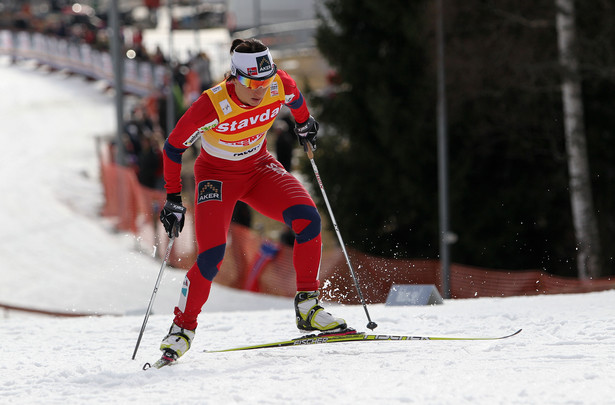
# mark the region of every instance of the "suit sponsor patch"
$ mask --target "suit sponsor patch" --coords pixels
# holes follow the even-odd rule
[[[240,147],[249,146],[254,143],[256,142],[266,135],[266,132],[264,132],[259,134],[246,138],[234,141],[229,141],[222,139],[218,140],[220,144],[229,146],[234,147]]]
[[[198,183],[197,205],[198,204],[209,201],[222,201],[221,188],[222,190],[222,182],[215,180],[204,180]]]
[[[272,64],[267,55],[263,55],[256,58],[258,72],[259,74],[267,72],[270,72],[272,69]]]
[[[211,129],[216,127],[218,123],[217,119],[196,130],[183,144],[184,146],[188,147],[192,145],[203,133]]]
[[[273,82],[270,86],[270,95],[273,97],[277,97],[279,94],[278,86],[277,82]]]
[[[224,114],[225,115],[226,115],[232,112],[232,108],[227,99],[220,101],[219,105]]]
[[[215,127],[214,131],[218,133],[223,133],[234,134],[243,132],[249,129],[269,124],[280,113],[280,107],[271,108],[271,106],[267,106],[259,109],[255,109],[236,116],[231,120],[224,121]]]

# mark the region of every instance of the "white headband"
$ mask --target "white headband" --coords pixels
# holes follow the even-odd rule
[[[262,79],[272,76],[275,72],[273,61],[270,51],[267,49],[257,53],[246,53],[235,51],[231,57],[231,75],[236,76],[238,71],[244,77]]]

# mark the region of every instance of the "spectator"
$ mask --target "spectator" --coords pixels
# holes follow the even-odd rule
[[[247,227],[251,227],[252,221],[252,215],[251,208],[247,204],[242,201],[237,201],[233,213],[232,217],[232,221],[236,223]]]
[[[200,80],[201,88],[201,92],[202,92],[212,87],[213,82],[212,81],[210,67],[210,61],[206,53],[200,52],[192,61],[192,67],[196,72]]]
[[[296,141],[296,136],[290,130],[289,122],[290,120],[288,117],[287,119],[279,117],[275,122],[273,127],[276,137],[275,146],[276,156],[278,160],[289,173],[291,170],[292,154]]]
[[[141,150],[138,156],[138,181],[144,186],[153,189],[160,188],[161,184],[162,153],[158,144],[155,140],[147,136],[146,136],[141,139]]]
[[[184,99],[183,101],[185,106],[188,107],[199,97],[202,91],[201,88],[201,82],[199,76],[196,71],[192,67],[192,61],[185,71],[184,78],[185,80],[182,88],[183,92]]]

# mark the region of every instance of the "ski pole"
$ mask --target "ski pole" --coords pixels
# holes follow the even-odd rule
[[[171,250],[175,240],[175,237],[171,237],[165,254],[164,260],[161,266],[152,295],[150,299],[148,307],[146,311],[144,320],[138,337],[134,351],[132,356],[132,360],[134,360],[140,344],[153,304],[156,295],[159,287],[164,270],[170,255]]]
[[[378,325],[371,320],[358,280],[357,276],[354,270],[345,247],[343,240],[326,194],[323,183],[320,177],[318,169],[314,160],[314,157],[312,149],[308,144],[307,139],[305,144],[303,145],[311,164],[329,213],[331,221],[336,233],[352,277],[359,297],[368,320],[367,328],[371,330],[375,329]]]

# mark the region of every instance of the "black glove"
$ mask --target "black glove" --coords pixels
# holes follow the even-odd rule
[[[167,194],[167,201],[160,213],[160,219],[167,233],[170,238],[177,237],[184,227],[186,209],[182,204],[181,195],[178,193]]]
[[[298,138],[300,144],[305,147],[306,142],[308,142],[312,149],[312,151],[316,151],[316,146],[317,134],[319,129],[319,125],[317,121],[311,116],[306,122],[302,123],[297,123],[294,130]]]

